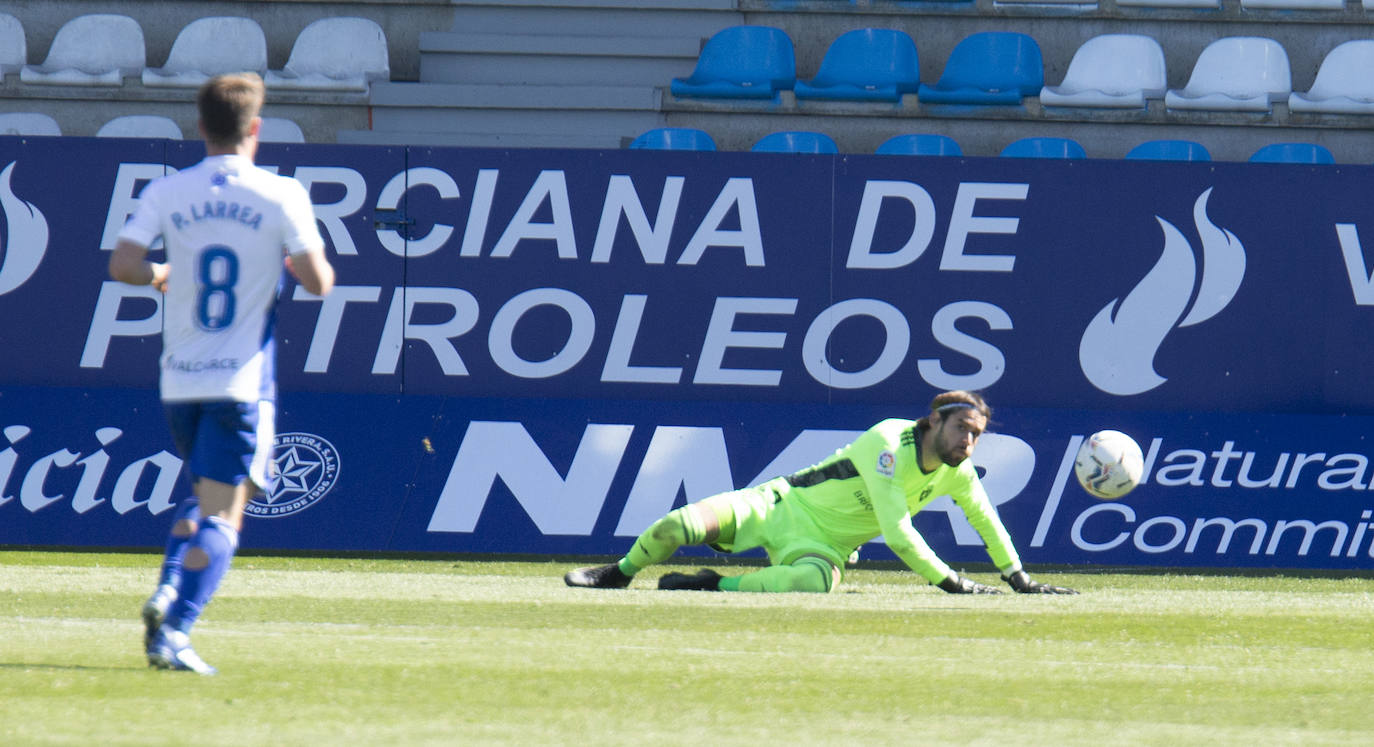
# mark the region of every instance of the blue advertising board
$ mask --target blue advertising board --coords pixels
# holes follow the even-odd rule
[[[263,145],[258,161],[307,185],[339,277],[335,291],[322,300],[288,284],[279,309],[279,485],[251,505],[243,543],[250,548],[343,551],[615,554],[672,506],[805,467],[883,417],[917,417],[940,389],[980,389],[995,407],[993,426],[974,458],[1026,562],[1150,566],[1374,568],[1370,427],[1374,280],[1360,238],[1374,236],[1370,167],[629,151],[457,149]],[[161,542],[170,506],[188,491],[163,426],[156,391],[160,296],[107,278],[112,241],[148,179],[198,161],[201,146],[184,142],[0,137],[0,439],[0,544],[153,547]],[[1084,435],[1109,426],[1132,434],[1147,452],[1146,480],[1121,502],[1094,501],[1071,478],[1072,456]],[[986,561],[978,538],[947,501],[915,519],[932,546],[951,563]],[[876,542],[867,557],[891,556]]]

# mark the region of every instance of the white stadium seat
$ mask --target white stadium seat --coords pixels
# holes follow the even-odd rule
[[[96,137],[116,137],[161,138],[176,140],[182,140],[182,129],[170,118],[157,115],[128,115],[114,118],[102,125],[96,133]]]
[[[7,14],[0,14],[0,78],[7,74],[20,71],[27,61],[27,50],[25,33],[21,23],[15,16]]]
[[[1106,34],[1089,39],[1074,54],[1062,83],[1058,86],[1047,86],[1041,89],[1040,97],[1042,104],[1049,106],[1103,107],[1114,108],[1146,108],[1149,98],[1162,98],[1167,87],[1165,58],[1161,45],[1153,37],[1130,34]]]
[[[1164,99],[1168,109],[1244,111],[1269,112],[1273,101],[1287,99],[1291,93],[1291,73],[1287,53],[1279,42],[1266,37],[1226,37],[1210,43],[1198,57],[1187,85],[1183,90],[1168,90]]]
[[[1118,6],[1175,8],[1221,9],[1222,5],[1221,0],[1115,0]]]
[[[264,74],[267,68],[267,47],[264,33],[260,25],[252,19],[236,17],[206,17],[192,22],[180,31],[173,44],[166,64],[163,68],[145,70],[142,75],[143,85],[153,87],[197,87],[214,75],[236,72],[253,72]]]
[[[259,138],[260,142],[300,143],[304,143],[305,139],[300,126],[292,120],[283,118],[263,117]]]
[[[1241,0],[1242,9],[1324,10],[1343,10],[1345,6],[1345,0]]]
[[[14,112],[12,113],[0,113],[0,135],[61,136],[61,130],[56,120],[46,114],[27,112]]]
[[[143,32],[137,21],[128,16],[112,14],[92,14],[73,18],[60,28],[53,40],[46,61],[40,66],[25,65],[20,72],[22,82],[36,84],[121,86],[125,76],[138,76],[146,66],[146,53]]]
[[[387,42],[382,28],[373,21],[362,18],[328,18],[311,22],[297,37],[287,63],[281,72],[268,71],[265,81],[268,88],[367,92],[371,81],[388,79],[390,75]]]
[[[1305,93],[1294,92],[1289,98],[1289,111],[1349,114],[1374,114],[1374,40],[1353,40],[1342,43],[1330,51],[1321,64],[1311,89]]]

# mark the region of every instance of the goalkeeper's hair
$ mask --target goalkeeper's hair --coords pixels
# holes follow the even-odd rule
[[[930,416],[938,413],[942,419],[949,413],[962,409],[971,409],[981,414],[986,422],[991,422],[992,411],[990,407],[979,393],[963,390],[951,390],[936,395],[930,403],[930,413],[916,421],[918,428],[923,430],[930,427]]]

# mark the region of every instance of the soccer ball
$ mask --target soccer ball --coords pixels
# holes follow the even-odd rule
[[[1129,436],[1117,430],[1103,430],[1089,436],[1080,447],[1075,460],[1075,475],[1082,486],[1090,495],[1103,500],[1112,500],[1122,497],[1136,487],[1143,475],[1144,463],[1142,452],[1138,444]]]

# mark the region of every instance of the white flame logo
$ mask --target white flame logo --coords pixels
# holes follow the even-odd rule
[[[33,205],[22,200],[13,193],[10,183],[15,162],[11,162],[0,174],[0,208],[7,219],[8,229],[4,243],[0,245],[0,296],[19,287],[31,277],[41,262],[47,248],[49,233],[48,225],[42,213]]]
[[[1152,390],[1167,381],[1154,370],[1154,355],[1173,328],[1193,325],[1208,320],[1224,309],[1239,289],[1245,272],[1246,258],[1243,245],[1232,232],[1215,226],[1205,214],[1211,187],[1198,196],[1192,214],[1203,248],[1202,278],[1193,299],[1197,268],[1194,250],[1180,231],[1167,221],[1155,215],[1164,233],[1164,249],[1158,262],[1124,299],[1113,299],[1091,320],[1080,342],[1080,364],[1089,381],[1102,390],[1113,395],[1132,395]]]

